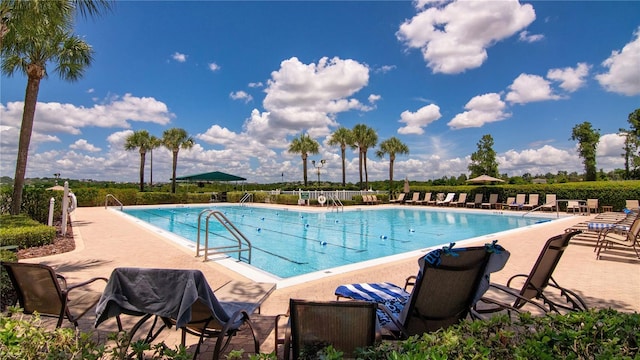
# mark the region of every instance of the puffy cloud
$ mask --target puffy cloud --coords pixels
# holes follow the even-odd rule
[[[382,96],[377,94],[370,94],[368,98],[369,103],[373,104],[378,101],[382,98]]]
[[[640,26],[634,33],[635,39],[625,45],[621,51],[613,51],[610,57],[601,64],[608,69],[608,72],[596,75],[595,77],[602,87],[608,91],[622,94],[632,96],[640,94],[640,64],[638,59],[640,59]]]
[[[477,96],[476,96],[469,101],[465,106],[466,111],[455,116],[447,125],[453,129],[457,129],[475,127],[480,127],[485,124],[502,120],[511,116],[510,113],[505,112],[506,104],[500,99],[500,94],[494,93],[489,93]]]
[[[211,70],[213,72],[220,70],[221,68],[218,64],[214,63],[209,63],[208,66],[209,70]]]
[[[419,135],[424,133],[424,127],[433,122],[441,118],[440,108],[436,105],[430,104],[419,109],[415,112],[411,112],[407,110],[402,112],[400,122],[407,125],[398,129],[398,134],[415,134]]]
[[[231,92],[230,95],[229,95],[231,99],[236,100],[242,100],[246,103],[247,103],[253,100],[253,97],[249,94],[244,91],[237,91],[235,92]]]
[[[517,103],[522,104],[532,102],[548,100],[556,100],[562,98],[555,94],[554,94],[549,81],[537,75],[524,74],[520,74],[509,87],[510,91],[506,96],[506,100],[512,103]]]
[[[557,81],[561,82],[560,87],[565,90],[570,92],[574,92],[585,84],[591,66],[585,63],[578,63],[575,69],[569,67],[561,69],[552,69],[548,71],[547,76],[548,79]]]
[[[185,63],[187,59],[187,55],[177,52],[175,52],[172,56],[171,55],[172,59],[178,62]]]
[[[80,139],[75,142],[68,147],[75,150],[91,152],[97,152],[101,151],[101,148],[99,148],[87,142],[88,141],[84,139]]]
[[[432,2],[422,1],[415,4],[419,13],[402,24],[396,34],[397,38],[410,48],[417,48],[421,50],[424,59],[434,73],[454,74],[481,66],[487,58],[487,48],[504,39],[508,38],[524,29],[535,20],[535,12],[531,4],[521,4],[516,0],[506,1],[476,1]]]
[[[509,173],[510,176],[514,176],[521,175],[525,173],[536,174],[544,174],[548,172],[556,173],[559,168],[570,172],[575,171],[581,171],[582,167],[581,162],[576,152],[559,149],[549,145],[536,149],[526,149],[521,151],[509,150],[504,153],[497,156],[500,171]]]

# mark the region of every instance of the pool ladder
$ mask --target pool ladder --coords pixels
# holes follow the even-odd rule
[[[251,262],[251,253],[252,247],[251,243],[234,224],[230,222],[228,218],[221,212],[217,210],[206,209],[200,212],[198,219],[198,227],[196,253],[196,257],[201,256],[201,251],[205,257],[203,261],[207,261],[210,255],[234,253],[238,253],[238,261],[244,261],[250,264]],[[236,240],[237,244],[233,245],[214,247],[209,247],[209,222],[211,217],[215,218],[219,223],[223,225]],[[206,214],[205,237],[204,246],[202,249],[200,240],[202,217]],[[243,253],[247,253],[247,256],[243,257]]]
[[[332,194],[328,194],[328,199],[330,203],[328,207],[329,211],[333,211],[334,206],[336,208],[336,212],[342,211],[343,213],[344,209],[344,206],[342,202],[336,196]]]

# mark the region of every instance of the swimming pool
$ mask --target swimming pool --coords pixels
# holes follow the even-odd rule
[[[122,209],[125,213],[158,228],[168,231],[196,244],[199,213],[205,209],[220,210],[249,240],[253,247],[251,265],[280,279],[284,279],[375,259],[427,249],[441,245],[533,225],[550,219],[543,217],[523,216],[519,214],[509,215],[496,211],[468,211],[457,209],[418,207],[383,207],[361,208],[336,212],[295,210],[298,208],[282,208],[229,205],[209,206],[134,207]],[[221,224],[215,221],[209,221],[209,244],[215,246],[229,245],[236,241]],[[201,245],[204,240],[204,219],[201,223]]]

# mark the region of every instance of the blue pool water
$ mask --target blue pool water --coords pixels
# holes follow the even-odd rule
[[[125,213],[194,242],[197,241],[198,215],[204,209],[220,210],[249,240],[253,247],[251,265],[281,278],[286,278],[387,256],[405,253],[426,248],[531,225],[549,219],[517,215],[504,215],[489,211],[485,213],[409,207],[337,212],[308,212],[258,207],[220,205],[215,207],[168,207],[123,209]],[[221,224],[212,219],[209,223],[209,246],[233,245],[236,241]],[[201,245],[204,241],[205,222],[203,217],[201,225]]]

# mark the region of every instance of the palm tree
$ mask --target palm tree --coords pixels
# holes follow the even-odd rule
[[[288,152],[293,153],[300,153],[303,163],[303,175],[304,185],[307,186],[307,159],[309,154],[319,154],[319,144],[316,140],[311,138],[308,134],[301,134],[298,138],[294,138],[288,148]]]
[[[151,135],[150,137],[149,148],[148,148],[150,152],[150,182],[149,184],[151,188],[153,185],[153,150],[161,146],[162,146],[162,139],[160,139],[155,136]]]
[[[340,127],[332,134],[328,142],[328,145],[335,146],[340,146],[341,150],[342,166],[342,187],[346,186],[346,154],[345,154],[347,146],[354,148],[353,140],[353,136],[352,131],[344,127]]]
[[[144,170],[147,150],[149,150],[151,146],[151,137],[147,130],[141,130],[140,131],[136,131],[126,137],[124,147],[128,151],[138,149],[140,154],[139,185],[141,193],[144,191]]]
[[[370,147],[375,147],[378,141],[378,137],[374,129],[371,128],[364,124],[356,124],[352,130],[354,143],[359,149],[359,162],[360,184],[362,190],[363,179],[362,174],[364,166],[365,180],[365,189],[369,187],[368,182],[368,177],[366,161],[367,159],[367,152]]]
[[[386,140],[385,140],[380,143],[380,149],[376,151],[376,155],[380,158],[384,158],[385,155],[388,154],[390,159],[389,176],[389,193],[393,192],[393,170],[396,154],[408,154],[409,150],[408,146],[395,137],[392,137]]]
[[[188,149],[192,148],[195,143],[192,137],[190,137],[184,129],[178,128],[174,128],[163,131],[163,135],[162,142],[165,147],[172,151],[172,181],[171,192],[174,193],[176,192],[176,171],[177,167],[178,153],[180,149]]]
[[[15,215],[20,213],[29,148],[34,123],[35,113],[41,79],[48,75],[46,67],[48,63],[53,63],[55,72],[61,79],[72,82],[81,78],[92,60],[93,49],[79,37],[72,34],[74,10],[77,4],[86,4],[88,0],[82,1],[59,0],[55,1],[29,1],[3,0],[0,5],[0,43],[2,55],[2,72],[8,76],[21,71],[27,78],[23,114],[20,131],[12,200],[10,212]],[[88,8],[83,5],[76,8],[85,10],[84,14],[97,14],[102,7],[108,9],[107,2],[99,1],[91,4]]]

